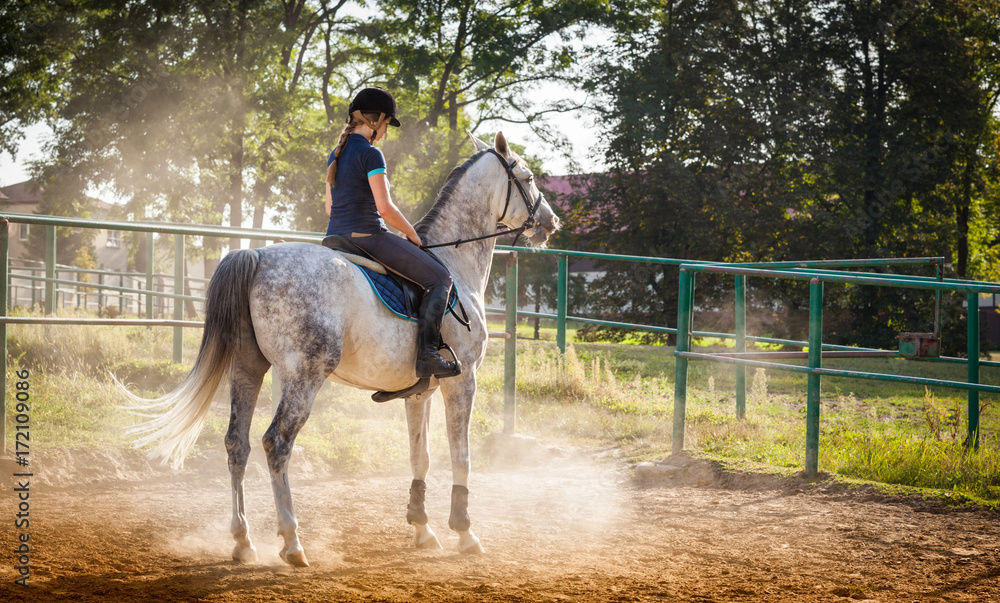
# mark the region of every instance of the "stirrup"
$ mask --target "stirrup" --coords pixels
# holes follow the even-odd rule
[[[445,349],[450,353],[454,360],[452,361],[447,360],[439,353],[435,355],[443,362],[452,362],[454,365],[454,369],[448,372],[434,373],[431,376],[441,379],[460,375],[462,371],[461,364],[456,355],[449,345],[440,340],[438,347],[438,351]]]
[[[453,371],[445,374],[437,374],[434,376],[440,379],[457,376],[461,375],[462,369],[461,364],[456,355],[450,346],[442,340],[439,342],[439,357],[441,349],[447,350],[454,360],[450,361],[444,360],[447,362],[453,362],[455,367]]]
[[[379,391],[374,393],[371,397],[373,401],[380,403],[399,398],[405,398],[425,392],[429,387],[430,378],[420,378],[415,384],[407,388],[393,392]]]

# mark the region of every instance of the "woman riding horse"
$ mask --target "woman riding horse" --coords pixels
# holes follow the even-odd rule
[[[387,91],[378,87],[368,87],[359,92],[349,106],[348,119],[335,150],[330,155],[326,180],[326,212],[330,217],[326,236],[336,235],[349,238],[353,245],[392,272],[420,286],[423,291],[418,317],[416,374],[420,378],[432,377],[443,378],[461,374],[461,366],[457,358],[453,361],[445,360],[439,353],[440,329],[452,285],[452,279],[447,269],[421,249],[421,238],[391,199],[384,155],[372,144],[384,138],[389,125],[399,128],[394,97]],[[383,220],[402,232],[408,241],[388,232]]]
[[[380,303],[361,269],[336,252],[311,243],[287,243],[256,249],[235,249],[222,259],[208,286],[202,344],[191,372],[173,391],[151,401],[123,391],[147,420],[130,428],[138,446],[156,442],[150,456],[181,466],[186,452],[194,445],[221,383],[229,380],[230,416],[225,441],[231,478],[233,558],[244,563],[258,558],[250,534],[244,483],[251,447],[250,430],[265,373],[272,369],[282,382],[280,400],[272,401],[271,421],[262,438],[277,514],[277,530],[283,540],[278,556],[292,566],[308,566],[292,501],[289,464],[297,435],[308,419],[318,392],[325,380],[371,391],[397,391],[413,385],[416,331],[411,321],[398,320]],[[412,475],[405,520],[414,527],[414,545],[419,548],[441,547],[425,507],[426,480],[430,466],[428,431],[432,396],[439,391],[444,405],[452,473],[451,508],[447,525],[457,533],[460,553],[479,553],[484,550],[472,529],[469,512],[471,467],[469,434],[477,388],[477,370],[485,359],[488,337],[485,296],[499,223],[537,245],[544,244],[560,223],[534,182],[533,173],[498,132],[492,146],[472,136],[477,153],[453,170],[430,211],[415,227],[426,246],[434,245],[468,311],[468,327],[448,320],[442,328],[463,368],[461,375],[441,380],[430,377],[428,390],[405,397]],[[383,127],[394,109],[387,105],[374,116],[376,128],[360,129],[369,137]],[[350,154],[342,149],[333,194],[344,180]],[[370,149],[370,140],[360,136],[360,150]],[[383,231],[351,239],[363,242]],[[418,249],[397,237],[404,250]]]

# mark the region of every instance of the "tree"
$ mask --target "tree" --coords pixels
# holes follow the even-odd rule
[[[358,33],[372,50],[366,58],[363,81],[383,83],[398,96],[402,112],[403,131],[384,145],[392,181],[404,204],[421,213],[429,207],[450,170],[459,162],[467,128],[474,131],[487,120],[521,121],[536,124],[544,139],[558,142],[558,134],[543,129],[546,112],[566,110],[564,104],[539,108],[529,98],[534,85],[547,81],[574,82],[573,65],[577,53],[572,40],[582,35],[585,25],[603,16],[603,0],[447,0],[443,2],[422,0],[380,0],[376,5],[378,17],[358,28]]]
[[[266,206],[281,207],[274,199],[304,198],[303,190],[289,191],[289,183],[299,183],[285,150],[297,153],[303,140],[317,140],[326,123],[311,116],[321,111],[314,103],[318,72],[309,52],[321,27],[330,25],[345,2],[246,0],[224,4],[191,0],[163,3],[104,2],[83,0],[63,3],[57,18],[71,33],[58,40],[60,52],[71,56],[58,81],[63,97],[50,118],[56,135],[48,150],[50,157],[36,166],[37,177],[47,185],[82,190],[104,186],[126,201],[124,213],[141,219],[158,218],[184,222],[220,223],[228,210],[230,225],[243,226],[245,210],[252,209],[254,225],[261,226]],[[209,238],[203,248],[210,271],[218,256],[219,243]],[[313,176],[313,199],[321,199],[320,176]],[[298,165],[298,170],[321,174],[321,167]]]
[[[609,174],[578,209],[579,216],[599,216],[604,227],[590,244],[611,252],[732,261],[908,255],[954,255],[958,271],[964,271],[975,192],[983,148],[997,53],[995,1],[914,3],[903,0],[748,2],[736,0],[673,1],[662,3],[627,2],[616,6],[618,37],[592,75],[590,86],[606,108]],[[871,345],[883,345],[907,324],[917,322],[927,309],[904,292],[833,288],[826,299],[845,318],[834,335],[855,340],[860,331]],[[632,274],[610,265],[600,290],[635,316],[665,322],[673,317],[676,271],[650,269]],[[791,312],[805,308],[804,288],[772,282],[759,285],[771,309],[776,299]],[[709,280],[698,287],[705,300],[731,286]]]
[[[61,9],[56,5],[25,0],[11,0],[0,6],[0,89],[3,93],[0,97],[0,151],[16,157],[25,127],[44,118],[52,109],[58,98],[59,64],[67,58],[63,42],[68,33],[66,24],[60,16]]]
[[[803,2],[742,3],[726,1],[684,2],[674,1],[663,4],[626,3],[618,6],[618,36],[591,77],[591,89],[601,97],[611,173],[597,181],[590,196],[575,212],[578,217],[595,216],[602,226],[590,239],[595,248],[610,252],[668,257],[738,261],[777,259],[786,254],[799,255],[813,241],[809,202],[810,183],[806,172],[807,150],[819,109],[816,99],[824,94],[823,66],[810,59],[809,49],[816,45],[816,21]],[[676,314],[676,267],[646,266],[636,271],[608,262],[605,275],[597,285],[596,308],[607,298],[606,311],[625,308],[625,317],[664,325]]]

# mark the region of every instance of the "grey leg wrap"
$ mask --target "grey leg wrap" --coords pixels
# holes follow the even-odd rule
[[[449,526],[452,530],[464,532],[470,530],[471,522],[468,512],[469,491],[465,486],[453,485],[451,514],[449,520]]]
[[[410,499],[407,508],[407,523],[414,524],[426,525],[429,521],[425,509],[425,500],[426,484],[424,480],[415,479],[411,482],[410,493]]]

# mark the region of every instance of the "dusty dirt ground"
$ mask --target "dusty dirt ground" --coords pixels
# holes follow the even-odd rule
[[[445,549],[430,551],[413,549],[405,514],[409,477],[405,474],[356,479],[321,476],[293,464],[291,479],[302,541],[312,567],[292,570],[278,559],[273,497],[259,457],[248,470],[247,503],[253,538],[262,558],[257,564],[241,565],[231,561],[229,478],[208,466],[226,467],[221,455],[181,474],[137,475],[107,467],[73,468],[93,481],[66,485],[35,483],[31,492],[31,577],[29,590],[13,585],[13,504],[9,483],[4,485],[0,601],[655,601],[1000,601],[1000,516],[981,510],[955,509],[913,498],[881,496],[865,490],[844,490],[820,483],[721,474],[700,460],[651,485],[640,484],[611,450],[552,459],[535,467],[481,469],[472,476],[470,512],[487,554],[471,557],[456,554],[457,537],[447,527],[451,479],[449,470],[435,469],[428,478],[428,513]]]

